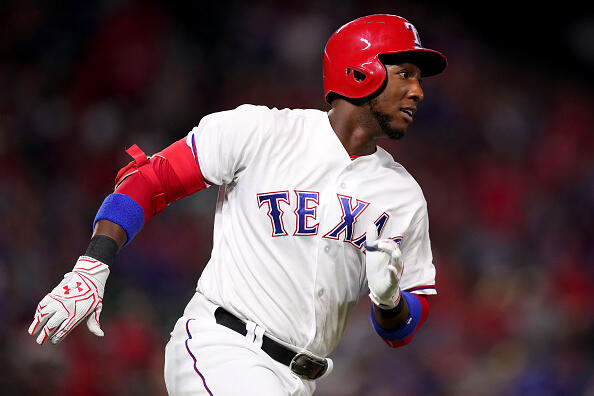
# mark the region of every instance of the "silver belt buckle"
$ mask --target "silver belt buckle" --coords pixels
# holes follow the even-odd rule
[[[314,380],[320,378],[328,370],[328,363],[325,358],[321,358],[306,352],[300,352],[293,357],[289,366],[290,370],[300,378],[308,380]]]

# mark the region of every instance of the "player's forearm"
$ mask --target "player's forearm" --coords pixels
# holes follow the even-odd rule
[[[426,297],[402,291],[401,300],[405,300],[402,304],[406,303],[406,307],[402,306],[402,311],[397,312],[399,304],[392,310],[381,311],[381,308],[374,306],[372,310],[371,317],[372,323],[375,331],[390,347],[397,348],[408,344],[412,339],[417,331],[427,318],[429,310],[429,304]],[[406,313],[406,319],[402,320]]]
[[[107,220],[100,220],[95,224],[94,231],[84,256],[91,257],[109,266],[111,266],[115,261],[116,256],[121,247],[125,244],[127,237],[125,230],[117,224]]]
[[[98,221],[95,225],[93,232],[92,237],[99,235],[103,235],[111,238],[116,242],[118,251],[124,245],[127,240],[127,235],[124,229],[119,225],[111,221],[102,219]]]
[[[395,308],[387,310],[381,308],[377,305],[373,304],[373,313],[376,321],[379,326],[384,329],[388,330],[392,330],[400,328],[405,325],[409,317],[409,309],[408,304],[405,298],[400,298],[399,304]]]

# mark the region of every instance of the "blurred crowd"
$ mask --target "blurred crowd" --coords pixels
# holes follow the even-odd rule
[[[96,209],[112,190],[116,171],[129,161],[123,149],[135,143],[151,154],[185,135],[206,114],[248,103],[280,107],[329,109],[322,99],[321,53],[327,39],[342,23],[368,13],[387,12],[404,16],[415,24],[425,45],[445,52],[451,64],[443,75],[424,80],[425,99],[405,140],[381,143],[418,179],[427,198],[439,296],[432,299],[429,319],[409,346],[395,350],[388,349],[369,326],[369,300],[362,298],[333,357],[336,372],[318,383],[319,396],[478,395],[594,395],[594,138],[594,98],[591,81],[583,80],[566,59],[557,63],[509,56],[472,30],[459,15],[439,13],[421,3],[395,7],[391,2],[306,1],[296,5],[273,2],[166,2],[96,0],[81,2],[11,2],[0,4],[0,314],[5,324],[0,327],[0,394],[8,396],[61,395],[65,396],[166,395],[162,376],[164,348],[176,319],[180,316],[209,257],[216,190],[212,188],[174,204],[151,222],[119,256],[107,284],[102,317],[105,338],[99,340],[80,325],[62,344],[38,346],[26,332],[38,302],[74,264],[87,245]],[[579,53],[593,60],[593,20],[574,29],[590,33]]]

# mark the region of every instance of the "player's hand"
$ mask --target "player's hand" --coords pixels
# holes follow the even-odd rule
[[[399,285],[402,275],[404,267],[400,250],[397,243],[391,239],[378,239],[377,230],[376,226],[373,224],[367,229],[365,246],[366,250],[366,272],[370,293],[369,295],[374,304],[382,306],[388,309],[395,307],[398,303],[400,296],[400,289]]]
[[[104,334],[100,327],[99,321],[105,284],[110,271],[107,265],[95,259],[85,256],[80,256],[72,271],[64,275],[63,281],[41,300],[37,307],[34,319],[28,330],[29,334],[37,337],[37,343],[42,344],[48,339],[54,344],[59,343],[77,325],[86,318],[87,326],[92,333],[98,336],[103,336]]]

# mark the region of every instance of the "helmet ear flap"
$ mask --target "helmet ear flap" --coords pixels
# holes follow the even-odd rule
[[[332,70],[329,66],[329,62],[325,64],[327,72],[330,70],[330,78],[325,79],[325,85],[332,79],[333,85],[340,89],[329,90],[326,96],[327,103],[331,103],[338,95],[352,100],[363,99],[367,98],[382,87],[385,82],[387,74],[384,65],[377,57],[360,66],[350,66],[346,67],[342,66],[337,67]],[[353,95],[354,91],[359,94]]]

